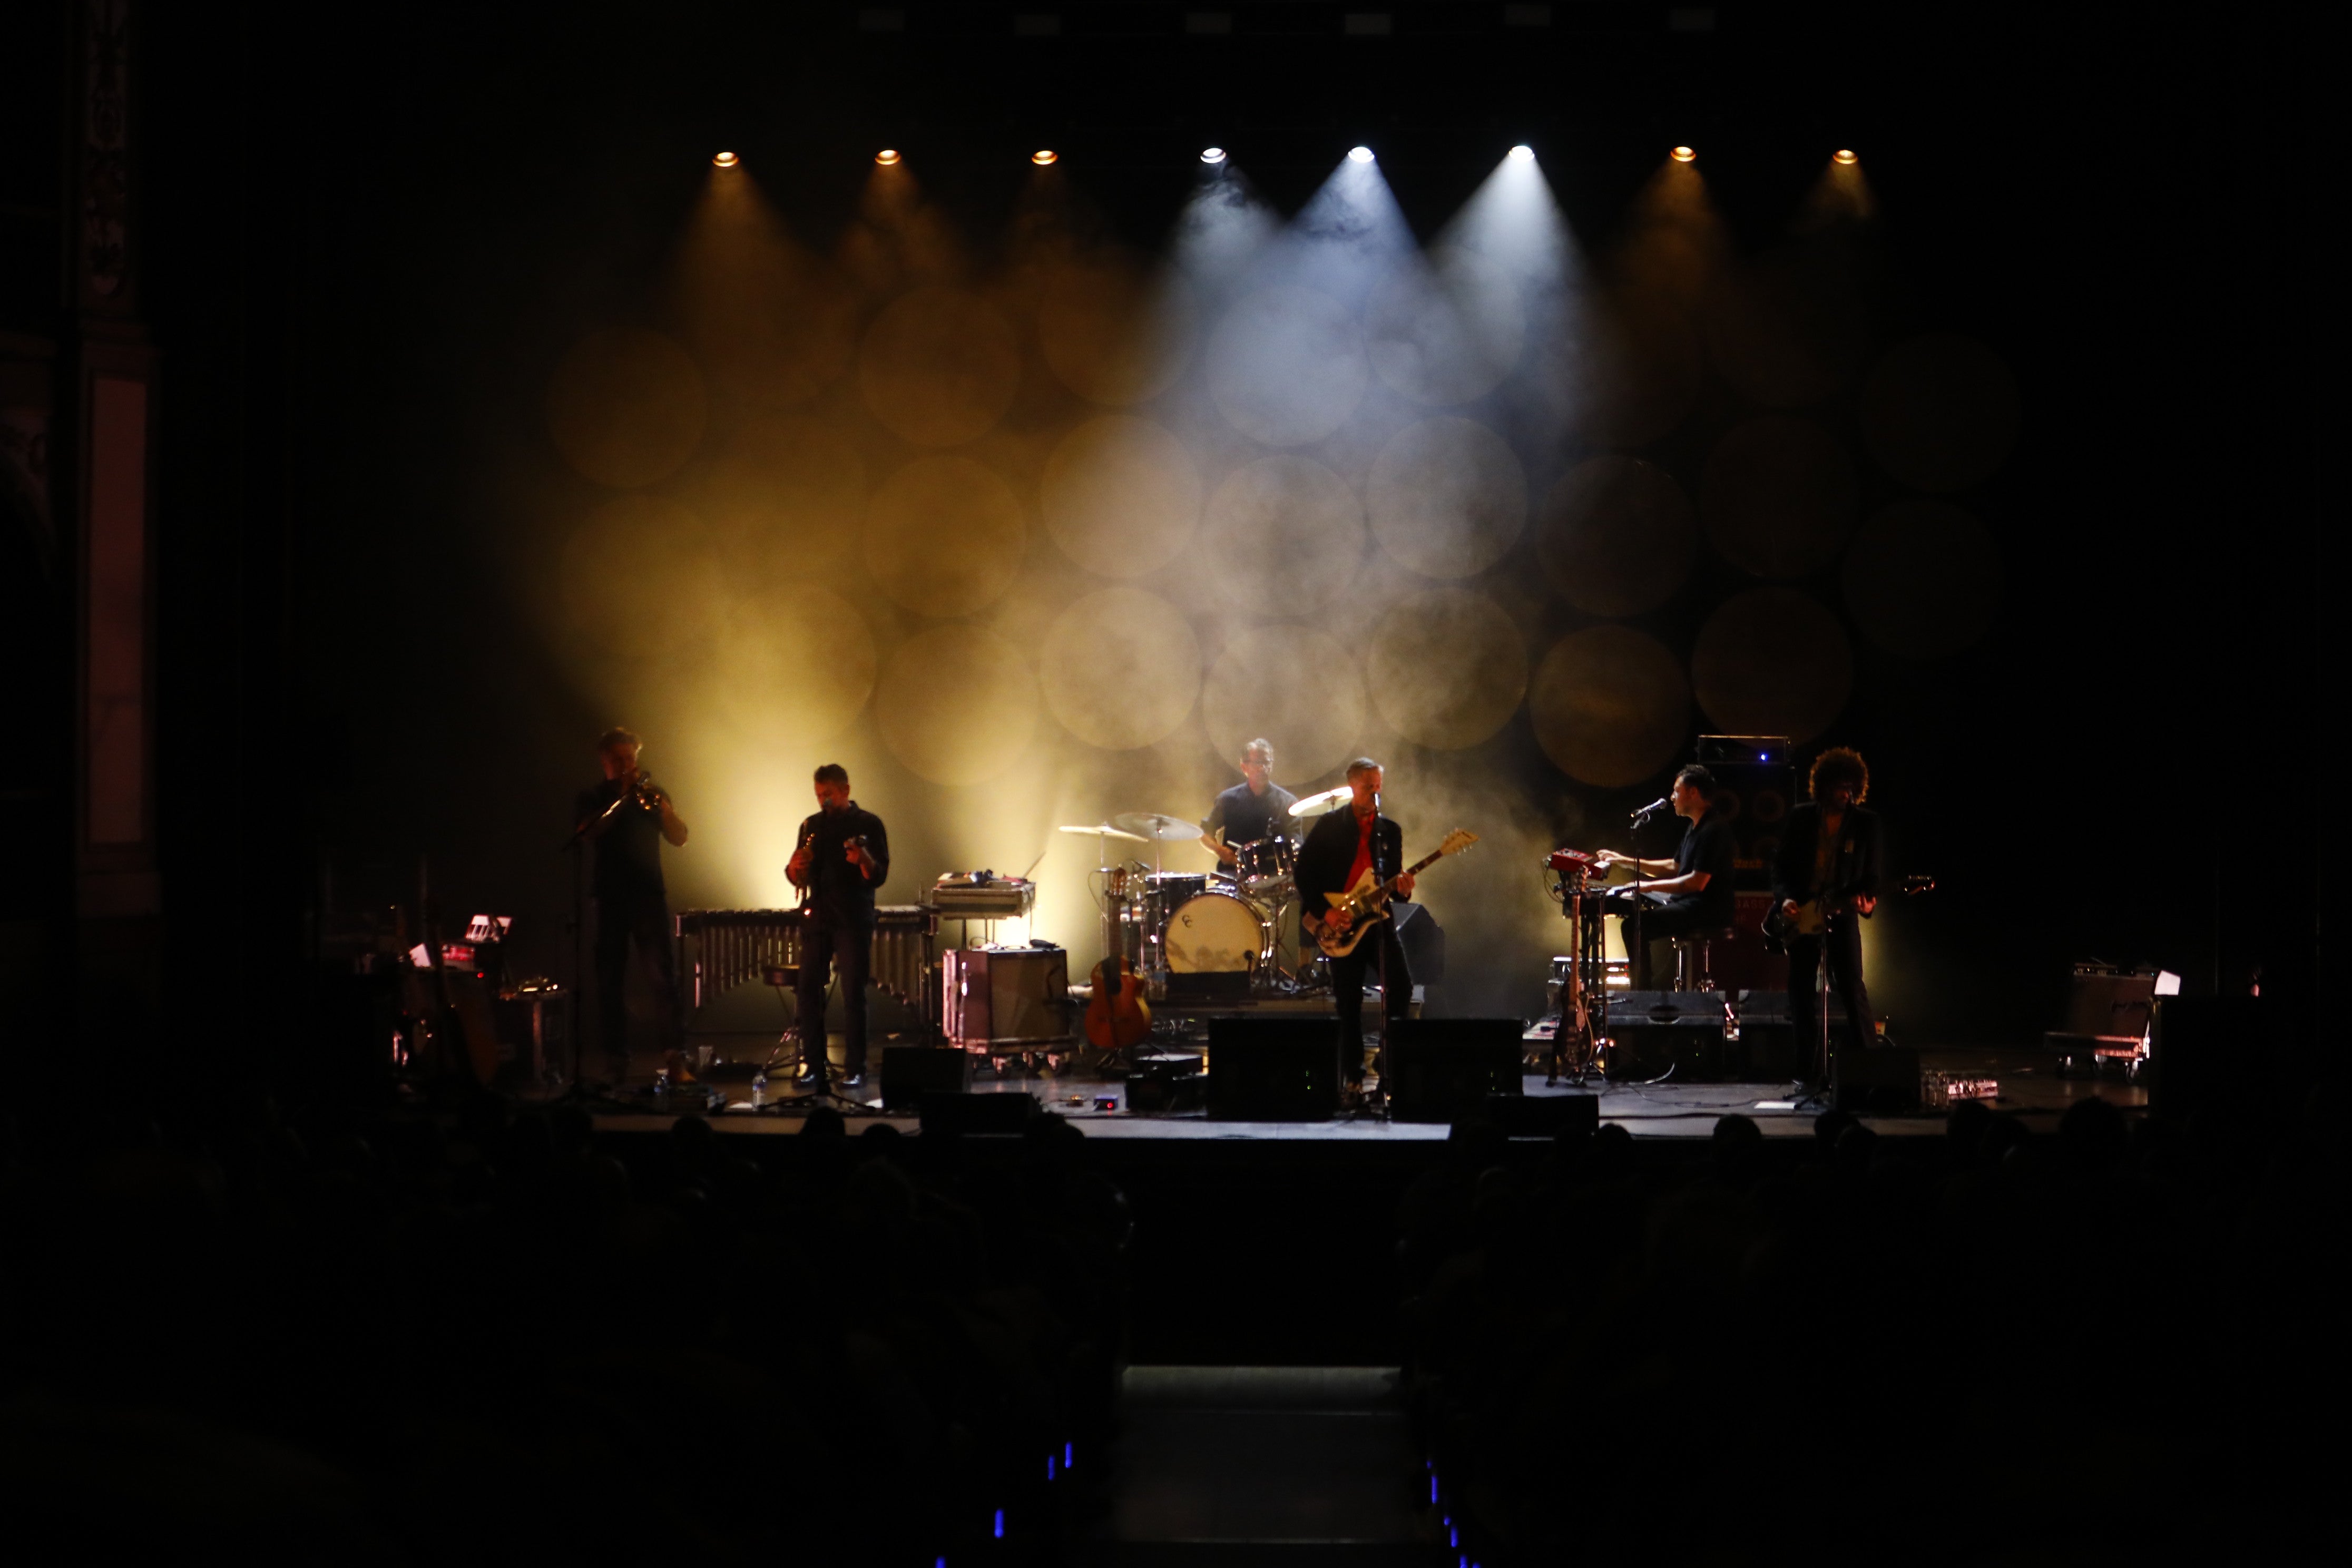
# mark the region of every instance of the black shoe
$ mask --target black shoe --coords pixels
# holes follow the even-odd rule
[[[803,1066],[793,1079],[795,1086],[803,1089],[814,1088],[820,1084],[820,1076],[813,1067]]]
[[[845,1091],[861,1089],[866,1084],[866,1074],[862,1071],[854,1071],[846,1073],[836,1080],[836,1087]]]

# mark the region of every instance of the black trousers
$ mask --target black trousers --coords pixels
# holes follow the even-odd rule
[[[1824,935],[1793,936],[1789,942],[1789,994],[1790,1019],[1801,1061],[1814,1061],[1821,1032],[1816,1007],[1819,968],[1826,951],[1830,990],[1843,1002],[1848,1018],[1841,1044],[1858,1049],[1869,1044],[1874,1034],[1873,1016],[1863,974],[1859,921],[1851,916],[1832,918]]]
[[[1377,963],[1382,990],[1382,1012],[1391,1022],[1409,1016],[1412,984],[1410,969],[1391,919],[1380,921],[1348,954],[1328,959],[1338,1015],[1342,1068],[1348,1082],[1360,1081],[1363,1071],[1362,994],[1367,975]]]
[[[826,1068],[826,988],[832,973],[838,971],[845,1006],[845,1072],[855,1076],[866,1070],[867,1018],[866,997],[873,936],[872,929],[856,921],[816,916],[803,927],[796,997],[803,1067],[821,1073]]]
[[[1652,990],[1648,943],[1703,929],[1717,929],[1729,922],[1703,920],[1698,900],[1659,900],[1621,889],[1611,891],[1604,899],[1604,912],[1621,917],[1621,938],[1630,963],[1629,973],[1633,990]],[[1641,951],[1636,952],[1633,906],[1638,899],[1642,903],[1640,924]]]
[[[603,1047],[609,1056],[624,1059],[627,1052],[626,985],[632,942],[650,964],[654,984],[657,1049],[667,1051],[678,1046],[681,1030],[678,991],[670,918],[665,899],[657,896],[620,897],[600,896],[595,900],[595,937],[593,955]]]

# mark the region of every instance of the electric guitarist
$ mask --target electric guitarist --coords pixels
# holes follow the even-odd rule
[[[1794,807],[1789,816],[1773,870],[1773,910],[1766,923],[1766,938],[1784,942],[1789,956],[1789,995],[1791,1023],[1801,1053],[1820,1038],[1816,988],[1818,967],[1826,958],[1830,990],[1843,1001],[1848,1018],[1844,1045],[1858,1049],[1873,1037],[1874,1025],[1863,973],[1859,918],[1868,918],[1877,905],[1881,870],[1880,817],[1862,805],[1868,793],[1868,769],[1859,753],[1843,747],[1825,751],[1814,761],[1809,777],[1810,802]]]
[[[1402,837],[1399,825],[1379,813],[1383,771],[1375,760],[1360,756],[1347,766],[1349,804],[1318,819],[1298,852],[1296,873],[1304,936],[1310,941],[1327,940],[1326,919],[1332,918],[1329,896],[1354,888],[1368,871],[1382,881],[1396,879],[1395,897],[1409,900],[1415,881],[1411,874],[1401,874]],[[1376,965],[1380,973],[1384,1016],[1391,1021],[1408,1016],[1412,988],[1410,972],[1391,920],[1384,920],[1347,952],[1328,959],[1339,1027],[1342,1066],[1349,1089],[1360,1096],[1364,1074],[1361,1010],[1366,973]]]

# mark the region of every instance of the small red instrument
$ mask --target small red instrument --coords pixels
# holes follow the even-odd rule
[[[1591,874],[1602,868],[1599,856],[1570,847],[1561,847],[1551,852],[1545,862],[1548,868],[1555,871],[1566,872],[1579,869]]]

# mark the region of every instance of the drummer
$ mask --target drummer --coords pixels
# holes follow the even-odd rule
[[[1297,798],[1270,779],[1276,753],[1269,740],[1258,737],[1246,743],[1237,762],[1244,781],[1219,794],[1207,817],[1202,820],[1202,844],[1215,854],[1222,868],[1230,872],[1234,868],[1240,846],[1289,833],[1289,809]]]

